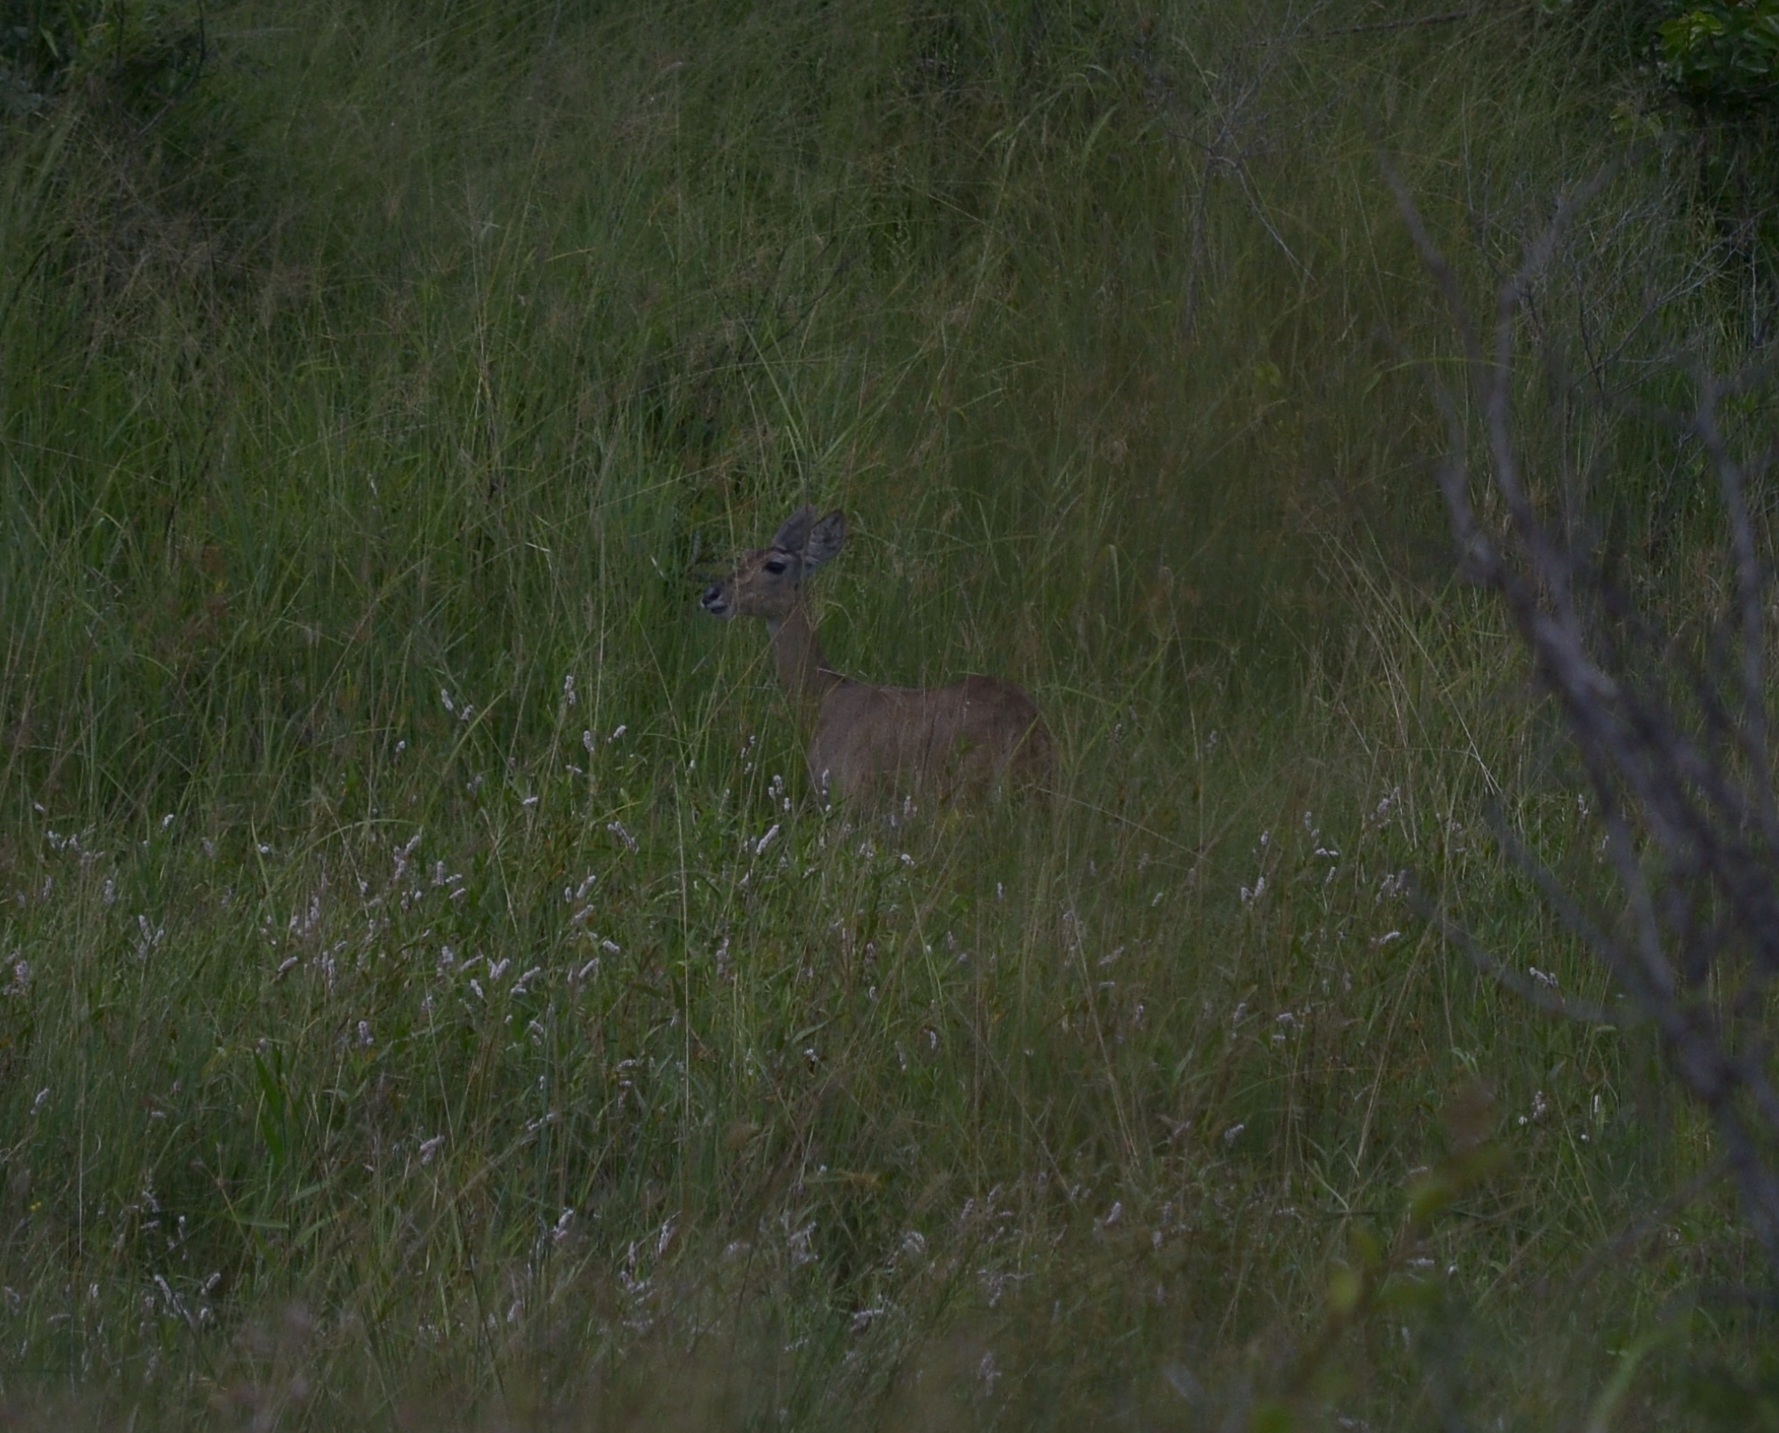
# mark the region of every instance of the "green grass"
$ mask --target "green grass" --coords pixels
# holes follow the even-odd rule
[[[1515,14],[1350,33],[1413,7],[904,6],[349,6],[229,6],[203,95],[145,132],[97,103],[9,137],[0,172],[0,957],[0,1404],[27,1426],[262,1427],[1450,1426],[1658,1428],[1726,1406],[1726,1427],[1756,1416],[1768,1323],[1698,1292],[1755,1274],[1726,1190],[1676,1196],[1712,1164],[1707,1131],[1665,1086],[1650,1033],[1556,1021],[1491,983],[1416,911],[1414,889],[1506,960],[1587,999],[1611,994],[1491,835],[1496,806],[1565,872],[1606,881],[1501,613],[1453,581],[1428,464],[1443,436],[1417,364],[1456,352],[1380,175],[1387,148],[1474,279],[1507,262],[1562,189],[1623,160],[1549,310],[1556,342],[1622,341],[1621,380],[1682,339],[1733,356],[1721,258],[1686,205],[1685,159],[1626,155],[1607,84],[1571,61],[1569,32]],[[989,669],[1034,690],[1067,755],[1057,796],[893,824],[816,803],[759,634],[701,618],[697,576],[807,500],[847,507],[851,541],[818,589],[828,650],[848,671],[908,683]],[[1632,533],[1681,530],[1697,508],[1641,427],[1541,421],[1527,409],[1537,457],[1612,466],[1601,500]]]

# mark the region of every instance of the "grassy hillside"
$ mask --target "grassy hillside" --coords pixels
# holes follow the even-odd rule
[[[1132,4],[362,5],[291,0],[212,13],[202,83],[166,107],[76,96],[9,131],[0,158],[0,1269],[0,1401],[26,1427],[1309,1427],[1749,1425],[1770,1377],[1770,1315],[1700,1298],[1751,1261],[1702,1125],[1667,1093],[1648,1031],[1557,1021],[1494,985],[1417,912],[1449,909],[1509,965],[1584,999],[1613,998],[1490,832],[1494,807],[1584,881],[1601,861],[1502,615],[1456,580],[1429,470],[1444,435],[1425,380],[1458,350],[1382,177],[1387,154],[1473,283],[1510,264],[1562,192],[1616,164],[1540,313],[1544,339],[1593,354],[1629,393],[1675,381],[1679,351],[1735,358],[1738,261],[1690,201],[1687,153],[1633,140],[1620,78],[1593,71],[1575,19],[1403,3],[1160,7]],[[699,577],[806,501],[847,508],[850,546],[817,588],[828,651],[850,672],[909,684],[992,670],[1031,687],[1066,752],[1056,797],[891,822],[817,802],[759,633],[698,614]],[[1594,462],[1615,531],[1684,595],[1711,557],[1695,494],[1657,432],[1528,404],[1531,463]]]

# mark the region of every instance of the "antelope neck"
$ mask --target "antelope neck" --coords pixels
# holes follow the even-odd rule
[[[844,679],[830,664],[819,643],[813,626],[799,601],[786,617],[768,622],[774,660],[780,681],[793,703],[801,707],[817,707],[822,698]]]

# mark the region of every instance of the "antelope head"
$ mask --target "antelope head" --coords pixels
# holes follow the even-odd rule
[[[700,603],[709,614],[725,620],[740,616],[763,618],[775,626],[791,614],[798,602],[804,581],[841,551],[845,536],[844,514],[838,509],[817,520],[814,508],[806,505],[785,521],[767,548],[746,552],[728,577],[707,587]]]

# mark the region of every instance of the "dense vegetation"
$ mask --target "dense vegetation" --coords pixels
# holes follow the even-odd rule
[[[1636,7],[1089,3],[284,3],[220,7],[13,5],[6,12],[0,249],[0,1401],[23,1427],[1064,1427],[1773,1426],[1779,1405],[1765,1277],[1700,1117],[1671,1091],[1646,1026],[1556,1019],[1484,973],[1446,938],[1449,918],[1528,984],[1610,1006],[1616,997],[1491,827],[1492,813],[1574,882],[1603,867],[1562,743],[1498,607],[1459,579],[1430,471],[1446,433],[1425,380],[1459,352],[1384,174],[1396,173],[1479,294],[1567,193],[1604,176],[1536,309],[1535,341],[1586,383],[1526,382],[1528,470],[1589,474],[1604,533],[1676,630],[1711,617],[1724,556],[1693,456],[1638,404],[1678,401],[1693,363],[1740,366],[1767,334],[1772,287],[1760,165],[1669,95]],[[816,801],[758,634],[699,617],[697,575],[807,501],[846,507],[853,536],[818,591],[828,649],[849,671],[909,683],[992,670],[1035,691],[1067,756],[1056,796],[892,821]]]

